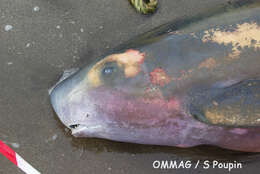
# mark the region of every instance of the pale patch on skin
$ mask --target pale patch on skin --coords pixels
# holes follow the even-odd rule
[[[237,24],[235,31],[230,31],[224,32],[226,31],[220,31],[219,27],[216,29],[212,29],[204,32],[204,35],[202,39],[203,42],[210,42],[208,41],[219,43],[217,44],[222,44],[226,45],[231,44],[233,48],[232,49],[232,53],[228,56],[231,58],[237,58],[241,53],[240,47],[242,49],[247,47],[249,48],[253,48],[256,50],[260,48],[260,26],[255,23],[244,23],[242,24]]]
[[[191,36],[195,38],[199,38],[198,37],[195,33],[190,33]]]
[[[152,84],[157,85],[161,85],[159,86],[163,87],[172,81],[171,80],[171,79],[162,68],[156,68],[151,72],[150,73],[150,80]]]
[[[143,102],[144,103],[150,104],[155,106],[159,106],[160,108],[164,108],[168,110],[179,110],[181,109],[181,105],[180,100],[176,98],[172,98],[168,100],[166,100],[162,98],[155,98],[151,100],[149,99],[144,99]]]
[[[235,119],[231,119],[224,117],[226,116],[220,113],[215,113],[210,111],[206,111],[205,114],[206,118],[213,124],[228,124],[233,125],[237,122],[236,121]]]
[[[180,77],[174,78],[173,76],[172,80],[176,80],[179,81],[187,79],[191,77],[192,73],[196,72],[198,68],[198,70],[205,68],[206,69],[212,70],[217,67],[218,63],[215,58],[211,57],[203,61],[199,64],[197,68],[185,70],[182,70],[181,73]]]
[[[116,62],[118,66],[124,70],[124,73],[126,78],[130,78],[134,77],[140,72],[141,66],[141,65],[144,61],[145,57],[145,53],[141,53],[141,52],[137,50],[129,49],[123,53],[115,54],[110,55],[106,57],[102,60],[95,64],[90,70],[87,75],[88,82],[94,87],[100,86],[102,83],[100,78],[101,68],[108,62]]]
[[[229,125],[248,126],[258,125],[256,120],[260,117],[257,116],[257,114],[251,115],[247,115],[241,116],[240,113],[240,108],[236,108],[229,107],[228,106],[226,111],[218,111],[218,109],[208,110],[205,111],[205,116],[208,120],[210,123],[214,124]],[[214,106],[218,107],[218,104]]]
[[[248,131],[246,129],[238,128],[233,128],[235,129],[231,129],[230,132],[235,134],[242,135],[247,133]]]
[[[217,65],[217,63],[215,59],[213,58],[209,58],[201,62],[199,66],[198,65],[198,69],[206,68],[209,69],[214,69]]]
[[[169,32],[169,34],[176,35],[184,34],[182,32],[177,30],[178,31],[173,31]]]

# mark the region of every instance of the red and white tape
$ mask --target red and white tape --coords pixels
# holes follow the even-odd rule
[[[34,168],[28,163],[19,155],[8,146],[2,141],[0,139],[0,153],[1,153],[8,159],[23,171],[27,174],[39,174],[41,173]]]

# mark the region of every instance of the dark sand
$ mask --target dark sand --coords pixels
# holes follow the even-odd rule
[[[0,127],[0,139],[4,140],[37,169],[43,173],[50,174],[76,174],[107,173],[122,174],[161,173],[222,173],[228,171],[219,169],[203,170],[200,166],[198,169],[158,170],[152,168],[152,161],[157,160],[194,160],[193,164],[198,160],[213,159],[228,161],[243,161],[243,169],[233,170],[233,173],[259,173],[260,163],[258,154],[234,152],[213,147],[204,147],[185,149],[170,147],[148,146],[114,142],[94,139],[79,139],[73,138],[59,121],[53,111],[50,104],[47,89],[53,85],[65,69],[84,66],[114,47],[138,34],[142,33],[169,21],[175,21],[181,18],[193,16],[209,9],[213,9],[222,4],[227,4],[228,0],[160,0],[159,10],[152,16],[143,16],[136,13],[126,0],[11,0],[0,0]],[[0,154],[0,174],[10,174],[23,173]]]

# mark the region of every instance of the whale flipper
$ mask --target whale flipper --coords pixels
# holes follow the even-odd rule
[[[238,126],[244,127],[255,126],[260,126],[260,80],[246,80],[228,87],[209,90],[199,97],[201,101],[196,100],[196,104],[192,104],[191,114],[197,119],[208,124],[217,125],[237,127]]]

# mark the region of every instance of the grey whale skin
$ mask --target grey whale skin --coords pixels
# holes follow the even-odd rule
[[[116,141],[144,144],[161,145],[183,147],[190,147],[203,144],[207,144],[235,150],[253,152],[260,152],[260,11],[260,7],[257,3],[251,6],[243,7],[221,14],[217,14],[197,22],[191,23],[175,31],[156,35],[144,35],[129,44],[127,49],[123,49],[98,60],[78,71],[68,71],[56,85],[50,93],[51,103],[61,122],[71,130],[73,135],[77,137],[94,137],[108,139]]]

